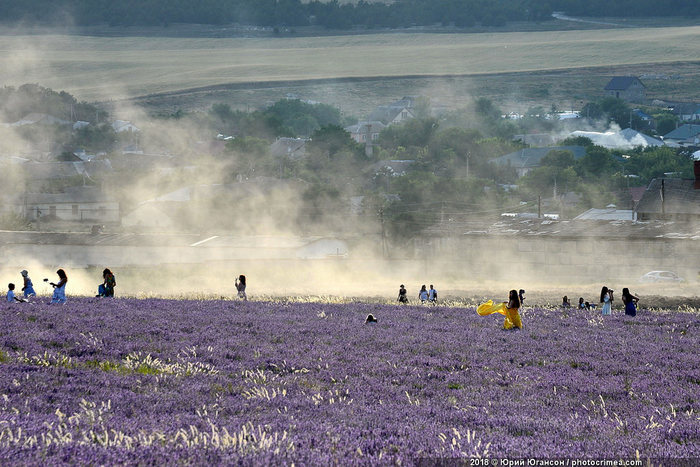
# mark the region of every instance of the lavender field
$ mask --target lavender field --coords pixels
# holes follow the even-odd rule
[[[500,318],[478,316],[473,308],[317,303],[110,299],[82,298],[57,307],[41,303],[0,305],[0,464],[198,464],[217,463],[326,465],[416,463],[426,458],[495,457],[551,457],[700,458],[700,365],[698,361],[700,315],[694,312],[641,312],[633,319],[618,312],[604,320],[598,313],[535,308],[523,310],[523,331],[503,332]],[[378,317],[379,324],[364,325],[368,312]]]

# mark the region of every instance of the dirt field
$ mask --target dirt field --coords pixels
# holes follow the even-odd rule
[[[651,63],[673,63],[697,56],[697,38],[700,34],[700,26],[683,27],[484,33],[477,34],[395,33],[309,37],[145,37],[133,36],[111,37],[60,34],[46,35],[29,35],[16,31],[0,36],[0,62],[4,65],[0,80],[5,86],[33,82],[55,89],[66,90],[85,100],[102,100],[158,94],[182,90],[234,84],[343,79],[414,79],[426,77],[448,77],[445,86],[451,87],[450,79],[457,77],[528,72],[557,71],[595,67],[611,67],[611,74],[619,74],[618,67]],[[454,82],[454,88],[444,94],[463,95],[476,91],[468,82]],[[529,91],[511,77],[510,86],[514,97],[527,96]],[[550,91],[546,80],[533,92],[540,95]],[[391,82],[392,94],[398,94],[397,82]],[[648,65],[649,72],[658,73],[655,65]]]

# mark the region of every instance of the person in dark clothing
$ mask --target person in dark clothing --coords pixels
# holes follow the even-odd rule
[[[404,284],[401,284],[400,287],[398,295],[397,301],[401,303],[408,303],[407,292],[406,288],[405,288]]]

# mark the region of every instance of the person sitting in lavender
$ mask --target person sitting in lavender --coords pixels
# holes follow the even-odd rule
[[[21,302],[26,302],[26,300],[17,297],[14,292],[15,286],[15,284],[9,282],[8,286],[8,290],[6,298],[8,303]]]

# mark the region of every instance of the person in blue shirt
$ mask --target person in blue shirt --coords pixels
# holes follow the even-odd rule
[[[436,288],[435,290],[433,286],[431,283],[428,293],[428,301],[434,304],[438,301],[437,300],[438,294]]]
[[[6,298],[8,302],[12,303],[16,301],[17,302],[25,302],[26,300],[18,298],[15,294],[14,292],[15,286],[13,283],[9,283],[8,286],[8,290]]]
[[[54,290],[51,303],[60,304],[65,304],[66,302],[65,288],[68,280],[65,271],[62,269],[58,269],[57,274],[60,280],[57,284],[52,282],[49,284],[54,287]]]
[[[419,292],[419,298],[421,301],[421,303],[425,303],[429,298],[429,294],[426,288],[426,285],[422,285],[422,286]]]

